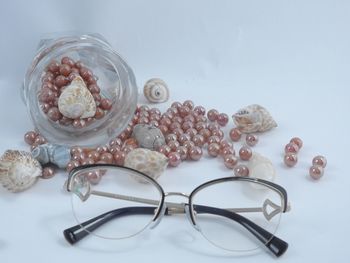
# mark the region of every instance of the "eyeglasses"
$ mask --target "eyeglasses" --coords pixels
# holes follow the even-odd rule
[[[140,233],[147,228],[154,228],[160,222],[164,215],[185,214],[194,228],[198,231],[211,243],[220,248],[231,251],[252,251],[263,245],[277,257],[281,256],[288,248],[288,244],[275,235],[280,223],[281,214],[290,210],[287,204],[287,194],[284,188],[268,181],[245,177],[230,177],[213,180],[200,185],[188,195],[176,192],[165,193],[161,186],[154,180],[145,174],[129,168],[112,165],[89,165],[76,168],[70,172],[66,190],[72,193],[72,207],[74,216],[79,224],[64,230],[64,236],[69,243],[74,244],[90,234],[96,236],[107,239],[122,239],[132,237]],[[188,199],[188,203],[177,203],[164,201],[169,196],[182,196]],[[97,174],[104,176],[99,184],[94,185],[89,182],[88,178]]]

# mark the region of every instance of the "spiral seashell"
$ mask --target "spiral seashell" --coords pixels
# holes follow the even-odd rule
[[[38,179],[42,174],[42,168],[40,164],[30,153],[22,151],[12,150],[7,150],[4,154],[0,159],[0,183],[7,189],[12,192],[19,192],[27,189],[31,187]]]
[[[71,158],[70,149],[69,147],[63,145],[53,144],[44,144],[38,146],[32,150],[32,156],[36,159],[43,165],[50,163],[55,165],[59,167],[60,168],[65,168],[69,162]]]
[[[169,90],[166,83],[161,79],[157,78],[152,78],[145,83],[143,92],[147,100],[153,103],[159,103],[166,102],[169,98]]]
[[[87,88],[85,83],[81,77],[77,76],[63,91],[59,97],[58,102],[58,108],[61,114],[66,117],[72,119],[83,118],[87,118],[95,116],[96,110],[96,103],[91,93]]]
[[[253,104],[246,107],[240,110],[232,116],[235,123],[238,129],[243,133],[264,132],[269,130],[277,126],[277,124],[272,117],[268,111],[263,107],[257,104]]]
[[[157,128],[151,125],[145,124],[138,124],[137,126],[136,124],[133,130],[132,137],[135,138],[138,144],[141,148],[144,148],[152,150],[156,150],[161,146],[165,144],[165,140],[164,136],[161,131]]]
[[[151,177],[156,180],[165,170],[168,164],[168,158],[164,155],[158,152],[145,149],[141,148],[137,148],[128,153],[125,159],[124,166],[134,169],[143,173]],[[145,180],[141,180],[140,182],[145,183]]]

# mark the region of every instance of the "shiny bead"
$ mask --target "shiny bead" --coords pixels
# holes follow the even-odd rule
[[[81,161],[81,165],[91,165],[95,163],[96,162],[92,159],[90,158],[86,158],[82,160]]]
[[[66,169],[67,171],[68,172],[69,172],[73,169],[81,165],[80,164],[78,161],[70,161],[67,165]]]
[[[218,136],[210,136],[207,141],[209,143],[207,144],[211,144],[214,143],[219,144],[221,140]]]
[[[101,179],[101,173],[100,175],[99,171],[90,171],[92,172],[88,172],[87,177],[88,181],[92,184],[95,185],[99,183]]]
[[[235,150],[231,147],[223,147],[225,148],[221,148],[220,151],[220,155],[223,157],[227,155],[235,155]]]
[[[112,154],[117,153],[115,152],[121,151],[121,147],[117,146],[113,146],[109,148],[109,152]]]
[[[211,135],[211,132],[207,129],[203,129],[199,131],[199,134],[203,136],[205,140],[206,142]]]
[[[108,147],[106,146],[100,146],[96,148],[96,151],[100,154],[107,152],[108,152]]]
[[[181,128],[183,126],[181,124],[176,122],[172,122],[169,127],[169,128],[172,132],[173,130]]]
[[[239,155],[242,160],[247,161],[251,158],[252,154],[252,150],[248,147],[245,146],[241,147],[239,151]]]
[[[167,143],[171,141],[176,141],[177,140],[177,136],[176,135],[171,133],[172,134],[168,134],[165,138],[166,142]]]
[[[285,151],[286,155],[288,153],[298,153],[299,149],[300,148],[296,145],[298,144],[292,143],[288,143],[285,147]]]
[[[48,69],[48,70],[52,72],[53,73],[57,73],[59,70],[59,63],[57,61],[53,61],[49,64]]]
[[[303,141],[298,137],[295,137],[291,139],[290,142],[291,143],[293,143],[297,145],[299,149],[301,149],[303,145]]]
[[[237,142],[241,139],[241,135],[242,135],[241,131],[237,128],[234,128],[230,130],[229,135],[232,141]]]
[[[298,160],[298,158],[296,154],[292,153],[287,153],[284,157],[284,162],[288,167],[292,167],[295,166]]]
[[[195,134],[197,135],[193,136],[192,140],[195,145],[196,146],[203,147],[204,143],[205,145],[205,140],[203,136],[199,134]]]
[[[71,73],[71,68],[70,66],[66,64],[62,64],[61,66],[60,64],[59,70],[60,74],[66,77]]]
[[[205,115],[206,111],[204,107],[200,106],[196,106],[194,109],[195,112],[200,115]]]
[[[138,123],[141,124],[148,124],[149,123],[149,119],[146,117],[140,117]]]
[[[132,150],[136,149],[136,147],[131,145],[127,145],[123,147],[122,150],[126,155],[132,151]]]
[[[172,108],[174,108],[178,109],[183,105],[179,102],[173,102],[171,105]]]
[[[166,118],[170,118],[168,119],[172,120],[174,116],[175,115],[170,112],[165,112],[162,116],[162,117]]]
[[[169,118],[165,117],[163,117],[160,121],[159,123],[162,125],[169,127],[170,126],[172,122]]]
[[[159,125],[159,127],[158,127],[160,131],[161,131],[163,135],[166,135],[167,134],[169,130],[167,126],[163,125]]]
[[[322,166],[314,165],[311,167],[310,167],[309,171],[309,175],[315,180],[316,180],[320,179],[323,175],[324,174],[324,170]]]
[[[247,177],[249,174],[249,170],[247,166],[243,165],[238,165],[234,167],[234,175],[237,176]]]
[[[83,149],[81,147],[75,146],[73,147],[72,147],[70,151],[71,155],[73,155],[83,153]]]
[[[100,91],[100,89],[97,84],[92,84],[88,86],[89,91],[92,93],[99,93]]]
[[[166,144],[170,147],[171,151],[176,151],[176,150],[180,145],[180,143],[178,141],[174,140],[175,141],[170,141]]]
[[[90,151],[88,154],[88,158],[89,158],[95,161],[95,162],[99,160],[100,156],[100,155],[97,151],[93,150],[94,151]]]
[[[39,145],[47,143],[47,141],[43,136],[39,135],[35,138],[33,145],[36,144],[34,145]]]
[[[152,115],[161,115],[161,114],[160,110],[156,108],[153,108],[149,110],[149,113]]]
[[[194,127],[194,126],[193,122],[189,121],[185,121],[182,125],[182,129],[185,131],[187,131],[189,129]]]
[[[207,128],[211,131],[215,130],[219,130],[220,128],[220,126],[216,123],[209,123]]]
[[[182,124],[183,122],[183,118],[182,118],[179,116],[175,116],[172,121],[175,122]]]
[[[188,149],[184,146],[179,146],[176,151],[180,156],[181,160],[186,160],[188,155]]]
[[[80,70],[80,74],[82,78],[86,80],[88,77],[93,76],[92,72],[87,68],[85,67],[81,67]]]
[[[204,122],[197,122],[195,125],[195,129],[198,131],[203,130],[201,129],[206,129],[207,128],[207,124]]]
[[[54,83],[58,88],[60,88],[68,84],[68,80],[65,76],[61,75],[59,75],[55,78]]]
[[[221,140],[219,144],[221,149],[228,148],[232,148],[233,150],[233,144],[229,142],[226,140]]]
[[[213,157],[217,157],[218,156],[220,152],[220,148],[219,144],[215,143],[212,143],[208,145],[208,154]]]
[[[173,167],[174,167],[178,166],[181,162],[181,157],[179,153],[177,152],[172,152],[168,154],[169,161],[169,165]]]
[[[57,121],[62,118],[62,115],[57,107],[53,107],[51,108],[50,108],[47,114],[48,117],[53,121]]]
[[[183,122],[190,122],[194,123],[196,121],[195,117],[191,115],[188,115],[183,118]]]
[[[185,100],[187,101],[184,101],[183,106],[185,106],[189,108],[191,111],[194,107],[194,105],[193,101],[189,100]]]
[[[105,115],[104,111],[99,107],[97,107],[96,110],[95,116],[93,116],[97,119],[102,119]]]
[[[202,157],[202,153],[203,153],[201,148],[197,146],[196,146],[189,148],[189,156],[191,160],[193,160],[197,161]]]
[[[65,56],[67,57],[63,57],[61,60],[61,63],[64,64],[71,66],[69,67],[73,67],[75,66],[75,62],[69,57]]]
[[[217,121],[220,126],[226,126],[229,120],[229,119],[228,115],[224,113],[220,113],[217,117]]]
[[[206,123],[208,121],[207,117],[204,116],[204,115],[200,115],[195,118],[196,120],[196,122],[202,122]]]
[[[183,143],[183,147],[184,146],[188,149],[192,148],[196,146],[194,142],[190,141],[187,141]]]
[[[321,155],[314,157],[312,161],[312,164],[315,166],[322,166],[320,167],[325,168],[327,164],[327,161],[325,157],[323,156],[319,156]]]
[[[187,134],[191,137],[189,138],[192,138],[199,133],[198,132],[196,129],[192,128],[191,128],[187,130],[186,133]]]
[[[246,136],[246,141],[247,145],[252,147],[256,145],[257,144],[259,139],[257,135],[249,134],[247,135]]]
[[[224,164],[228,169],[232,169],[237,165],[238,161],[238,160],[233,154],[229,154],[225,156],[224,157]]]
[[[183,134],[181,134],[178,139],[178,141],[181,145],[186,141],[191,140],[191,136],[189,134],[185,133]]]
[[[176,128],[178,129],[173,130],[173,134],[174,134],[179,138],[180,135],[184,133],[184,131],[180,128]]]
[[[183,106],[178,109],[179,111],[179,113],[180,117],[184,118],[185,116],[189,114],[191,110],[190,108],[186,106]]]
[[[32,145],[33,145],[36,138],[38,134],[37,133],[33,131],[31,131],[27,132],[24,136],[24,139],[27,144]]]
[[[46,179],[52,178],[55,174],[55,171],[53,167],[45,167],[44,169],[43,167],[41,178]]]
[[[113,156],[112,154],[108,152],[103,152],[105,153],[102,153],[100,157],[100,161],[102,161],[108,164],[114,163],[113,162]]]
[[[212,109],[207,112],[207,116],[210,121],[216,121],[219,114],[219,112],[217,110],[213,109]]]
[[[158,151],[166,156],[168,156],[171,151],[171,148],[167,145],[163,145],[159,147]]]
[[[121,166],[125,163],[124,162],[126,155],[124,152],[120,151],[115,153],[114,154],[113,156],[115,164]]]

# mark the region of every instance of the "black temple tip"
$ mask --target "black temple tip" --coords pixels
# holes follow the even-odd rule
[[[288,247],[288,243],[279,238],[275,236],[266,244],[266,246],[276,257],[280,257],[281,256],[287,251]]]

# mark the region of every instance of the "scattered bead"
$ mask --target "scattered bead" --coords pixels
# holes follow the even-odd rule
[[[314,165],[312,166],[311,166],[309,170],[309,174],[314,180],[318,180],[319,179],[323,176],[324,172],[324,170],[322,166]]]
[[[55,172],[54,168],[50,167],[44,167],[42,171],[42,173],[41,178],[46,179],[52,178],[55,174]]]
[[[177,152],[172,152],[168,154],[169,161],[169,165],[173,167],[174,167],[178,166],[181,162],[181,157],[179,153]]]
[[[217,111],[218,110],[212,109],[208,111],[207,116],[210,121],[216,121],[219,114],[219,112]]]
[[[191,160],[197,161],[202,157],[202,153],[203,153],[201,148],[197,146],[195,146],[189,149],[189,156]]]
[[[299,148],[297,144],[293,143],[288,143],[285,147],[285,151],[286,155],[288,153],[295,153],[295,154],[299,152]]]
[[[240,130],[238,128],[234,128],[230,130],[229,135],[232,141],[237,142],[241,139],[242,134]]]
[[[284,157],[284,162],[288,167],[292,167],[295,166],[298,160],[298,158],[296,154],[294,153],[287,153]]]
[[[217,115],[217,121],[220,126],[226,126],[229,120],[229,119],[228,115],[224,113],[219,113],[221,114]]]
[[[24,136],[24,139],[27,144],[32,145],[33,145],[38,134],[37,133],[33,131],[31,131],[27,132]]]
[[[244,147],[241,147],[239,151],[239,155],[242,160],[247,161],[251,158],[252,154],[252,150],[248,147],[246,146],[242,146]]]
[[[217,157],[218,156],[220,152],[220,148],[219,144],[215,143],[212,143],[208,145],[208,154],[213,157]]]
[[[234,175],[236,176],[240,176],[245,177],[249,176],[249,170],[247,166],[243,165],[236,165],[238,166],[234,167]]]
[[[224,162],[225,166],[229,169],[232,169],[237,165],[238,161],[236,157],[232,154],[227,154],[229,155],[224,156]]]
[[[301,149],[303,145],[303,141],[298,137],[295,137],[291,139],[290,142],[291,143],[293,143],[297,145],[299,149]]]
[[[259,139],[257,135],[249,134],[247,135],[246,136],[246,141],[247,145],[252,147],[256,145],[257,144]]]
[[[312,164],[315,166],[322,166],[320,167],[325,168],[327,164],[327,159],[323,156],[319,156],[321,155],[314,157],[312,161]]]

